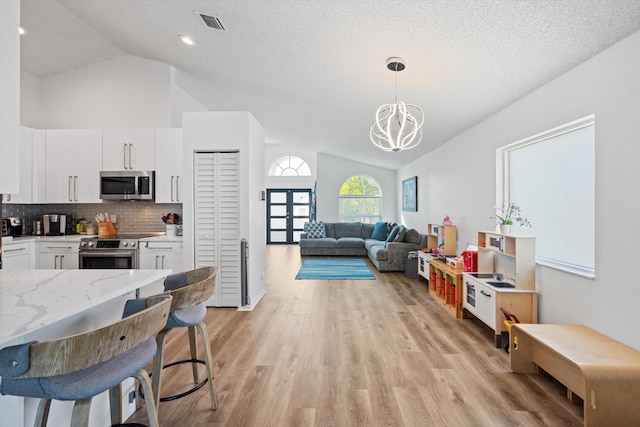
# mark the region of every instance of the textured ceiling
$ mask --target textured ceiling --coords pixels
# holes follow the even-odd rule
[[[41,77],[126,54],[164,61],[196,78],[184,88],[211,110],[249,110],[266,129],[268,143],[286,143],[394,169],[412,161],[640,28],[640,0],[499,0],[350,1],[254,0],[22,0],[22,24],[29,33],[21,39],[23,71]],[[425,135],[422,143],[415,149],[399,153],[385,153],[371,145],[368,135],[371,117],[379,105],[394,101],[396,75],[385,68],[386,58],[393,56],[404,57],[408,69],[398,74],[398,99],[421,106],[425,112]],[[222,32],[207,28],[195,12],[219,16],[228,31]],[[177,34],[190,35],[197,44],[189,48],[178,41]]]

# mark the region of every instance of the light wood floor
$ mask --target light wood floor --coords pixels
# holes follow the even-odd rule
[[[239,312],[233,309],[208,309],[207,320],[215,364],[214,373],[219,405],[217,412],[210,410],[206,387],[180,400],[160,403],[160,422],[162,426],[496,426],[582,426],[582,409],[566,400],[563,387],[548,377],[519,375],[510,372],[507,352],[493,346],[492,331],[476,320],[456,319],[429,295],[424,281],[409,279],[401,273],[379,273],[372,267],[377,280],[299,281],[293,280],[301,263],[298,246],[268,246],[266,257],[266,283],[268,292],[253,312]],[[169,335],[166,362],[187,357],[186,335],[176,330]],[[189,382],[188,368],[165,370],[165,393],[178,390],[175,378]],[[146,422],[145,409],[136,412],[128,422]]]

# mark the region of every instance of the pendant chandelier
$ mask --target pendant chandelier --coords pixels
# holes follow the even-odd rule
[[[387,60],[387,68],[392,71],[396,72],[396,95],[394,104],[384,104],[378,108],[372,120],[370,131],[370,138],[374,145],[385,151],[399,151],[413,148],[421,142],[423,134],[422,127],[424,120],[424,115],[422,109],[415,105],[397,101],[397,73],[405,69],[405,64],[403,58],[393,57]]]

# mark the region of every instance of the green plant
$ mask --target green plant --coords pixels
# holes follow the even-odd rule
[[[527,219],[522,216],[520,207],[516,203],[512,202],[504,206],[495,206],[496,212],[495,217],[489,217],[492,219],[497,223],[495,224],[513,225],[514,221],[518,223],[521,226],[531,227],[531,223]]]

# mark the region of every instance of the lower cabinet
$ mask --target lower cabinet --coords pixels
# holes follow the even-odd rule
[[[141,241],[139,248],[139,269],[170,269],[176,272],[184,270],[183,261],[183,243],[176,241]]]
[[[51,242],[37,242],[37,269],[79,269],[79,248],[77,243]]]
[[[464,292],[463,315],[468,312],[494,330],[494,343],[496,347],[501,347],[501,337],[503,332],[507,332],[503,314],[500,310],[501,307],[516,315],[521,323],[537,323],[537,295],[536,291],[515,289],[495,288],[465,274],[463,279],[464,283]]]
[[[33,242],[22,242],[18,243],[4,243],[2,249],[2,258],[3,264],[2,268],[6,270],[31,269],[35,267],[35,252],[33,246]]]

